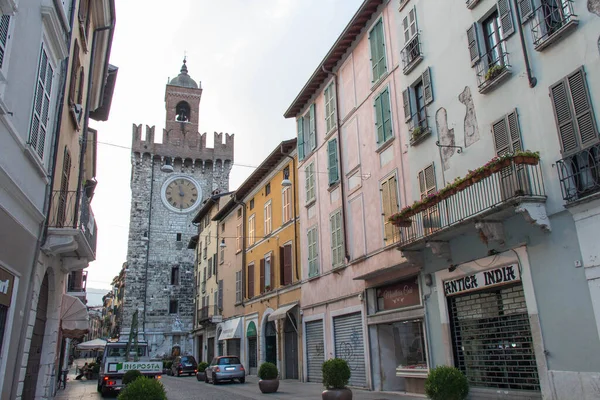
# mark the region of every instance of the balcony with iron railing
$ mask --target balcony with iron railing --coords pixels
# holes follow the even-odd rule
[[[409,141],[410,145],[414,146],[420,143],[428,137],[431,133],[431,129],[428,122],[428,117],[427,110],[424,106],[422,109],[415,113],[411,115],[411,119],[408,121]]]
[[[50,214],[47,222],[48,234],[43,250],[47,253],[53,255],[61,255],[62,259],[69,258],[74,261],[63,266],[66,270],[76,270],[85,268],[89,262],[95,260],[97,233],[97,227],[89,199],[85,192],[67,191],[53,191],[50,204]]]
[[[556,162],[561,188],[563,199],[569,204],[593,195],[600,192],[600,144],[596,144],[576,153],[568,156]]]
[[[399,250],[418,250],[424,248],[429,241],[447,241],[467,231],[471,223],[481,224],[503,221],[519,213],[525,214],[527,220],[533,212],[545,215],[545,205],[546,197],[540,164],[531,165],[518,163],[511,159],[504,166],[493,173],[478,175],[476,179],[463,178],[441,190],[428,202],[427,200],[416,203],[420,205],[412,210],[407,217],[394,223],[400,228]]]
[[[419,37],[418,31],[406,44],[402,50],[401,53],[403,64],[403,72],[405,75],[410,73],[420,62],[423,58]]]
[[[216,305],[203,306],[197,310],[197,320],[198,324],[208,323],[209,322],[214,323],[218,323],[222,321],[221,309]]]
[[[537,51],[541,51],[555,43],[575,29],[578,24],[578,19],[573,10],[573,0],[542,0],[540,4],[534,11],[531,29],[533,39],[533,43]]]
[[[507,52],[506,41],[502,40],[479,58],[475,64],[478,87],[479,92],[483,94],[491,91],[511,75],[511,67],[509,61],[509,53]]]

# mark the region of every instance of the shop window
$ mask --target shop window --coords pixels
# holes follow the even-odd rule
[[[423,321],[419,320],[403,321],[392,324],[392,331],[394,343],[394,353],[396,361],[396,373],[409,372],[426,371],[427,367]]]

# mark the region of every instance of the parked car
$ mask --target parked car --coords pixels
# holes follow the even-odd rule
[[[184,374],[192,375],[197,372],[197,362],[193,356],[179,356],[175,358],[171,367],[172,375],[175,376],[180,376]]]
[[[214,384],[227,380],[232,381],[236,379],[241,383],[245,383],[245,378],[246,372],[244,367],[237,356],[220,356],[213,359],[209,366],[206,368],[205,377],[205,381],[207,384],[210,380]]]

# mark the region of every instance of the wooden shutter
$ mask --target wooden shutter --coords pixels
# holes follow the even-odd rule
[[[51,102],[53,78],[53,69],[48,58],[44,45],[42,44],[40,55],[37,78],[37,82],[35,96],[32,113],[32,119],[30,128],[29,143],[36,151],[39,157],[43,159],[44,155],[47,127],[51,110]]]
[[[252,265],[248,265],[248,279],[247,277],[248,285],[248,298],[250,298],[254,297],[255,279],[254,264],[250,264]]]
[[[477,27],[477,23],[474,23],[467,31],[468,48],[472,65],[473,67],[478,60],[479,60],[480,56],[479,43],[478,38]]]
[[[563,155],[568,155],[580,149],[578,141],[576,137],[576,132],[571,104],[570,103],[570,96],[568,92],[567,83],[566,79],[551,87],[551,97],[559,136],[561,143],[562,151]]]
[[[10,36],[8,35],[10,23],[10,15],[2,15],[0,19],[0,69],[2,68],[8,41]]]
[[[283,270],[284,274],[283,283],[285,285],[291,284],[293,280],[293,272],[292,249],[292,245],[287,244],[283,248],[283,266],[284,266]]]
[[[519,127],[517,109],[507,115],[507,122],[512,151],[513,153],[519,151],[523,150],[523,147],[521,141],[520,129]]]
[[[305,156],[305,150],[303,126],[303,117],[300,117],[297,121],[297,125],[298,135],[297,144],[298,156],[299,160],[303,160]]]
[[[272,254],[270,258],[270,271],[269,269],[270,277],[270,287],[272,291],[275,287],[275,262],[276,258],[274,254]]]
[[[524,22],[530,18],[534,13],[534,7],[533,0],[519,0],[518,3],[521,21],[522,22]]]
[[[411,113],[410,94],[410,88],[406,88],[402,93],[403,101],[403,105],[405,118],[405,122],[409,122],[410,121],[412,117]]]
[[[424,104],[427,105],[431,104],[433,101],[433,96],[432,85],[431,80],[430,69],[428,66],[423,73],[422,76],[423,89],[424,97]]]
[[[314,103],[310,105],[309,114],[309,146],[311,151],[315,149],[316,147],[316,130],[315,109],[315,105]]]
[[[511,153],[511,149],[509,137],[509,133],[506,119],[504,116],[503,118],[492,124],[492,131],[494,139],[495,149],[497,155],[501,156],[508,153]]]
[[[375,99],[374,103],[375,111],[375,122],[377,138],[377,144],[383,143],[384,139],[382,108],[381,100],[383,95],[379,94]]]
[[[68,198],[68,188],[70,179],[71,161],[71,157],[69,152],[67,146],[65,146],[63,156],[63,167],[61,176],[60,191],[57,213],[57,220],[56,222],[58,227],[62,227],[65,226],[67,200]]]
[[[79,48],[79,44],[76,38],[74,45],[72,66],[71,67],[70,82],[68,99],[71,106],[76,103],[76,96],[75,96],[77,88],[77,79],[79,72],[80,67],[79,52],[80,52]]]
[[[81,105],[83,103],[84,87],[84,82],[85,72],[83,67],[80,67],[78,85],[76,102]]]
[[[329,182],[329,186],[335,183],[339,180],[338,165],[337,143],[337,139],[334,138],[328,142],[328,162]]]
[[[502,25],[502,31],[505,39],[514,33],[515,33],[515,24],[513,23],[512,12],[510,8],[510,2],[513,0],[499,0],[496,2],[498,9],[498,15],[500,15],[500,25]]]
[[[413,7],[413,8],[409,13],[410,30],[410,34],[411,38],[415,36],[417,33],[417,22],[416,11],[416,7]]]
[[[280,284],[281,286],[285,285],[285,273],[284,268],[285,270],[284,261],[284,247],[280,245],[279,250],[279,272]]]
[[[410,24],[408,19],[409,17],[408,15],[404,17],[403,22],[403,28],[405,43],[406,44],[408,43],[411,37],[410,28]]]
[[[378,79],[377,72],[377,65],[379,57],[378,52],[377,39],[377,35],[375,27],[369,32],[369,38],[371,55],[372,71],[372,82]]]
[[[260,293],[264,293],[265,289],[265,260],[264,258],[260,260]]]
[[[383,135],[383,141],[388,140],[392,135],[391,113],[390,100],[389,89],[387,88],[380,94],[381,104],[381,108],[383,125],[382,129]]]
[[[218,308],[223,308],[223,280],[219,280],[218,283],[218,305],[217,303]]]
[[[386,61],[385,48],[383,20],[380,20],[376,27],[377,35],[378,47],[378,51],[379,55],[377,69],[378,67],[378,78],[382,76],[386,71]]]
[[[584,69],[580,69],[573,74],[569,75],[567,79],[575,117],[575,126],[578,131],[581,146],[584,148],[598,141],[598,133],[596,124],[585,77]]]
[[[423,170],[419,172],[418,176],[419,186],[421,194],[421,198],[423,198],[430,194],[434,192],[436,188],[435,173],[433,164],[430,165]]]

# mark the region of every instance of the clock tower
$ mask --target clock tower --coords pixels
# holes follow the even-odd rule
[[[167,84],[165,94],[166,118],[161,144],[154,141],[155,127],[146,126],[144,133],[141,125],[133,125],[131,190],[132,194],[129,231],[123,319],[121,331],[122,339],[129,335],[133,313],[138,310],[138,331],[149,343],[151,356],[171,355],[173,351],[192,354],[192,339],[193,319],[195,310],[194,297],[194,251],[187,248],[188,241],[198,232],[192,221],[200,204],[215,191],[227,191],[234,152],[234,134],[214,133],[214,147],[209,149],[206,145],[206,133],[199,134],[199,109],[202,92],[201,85],[190,78],[185,59],[179,74]]]

